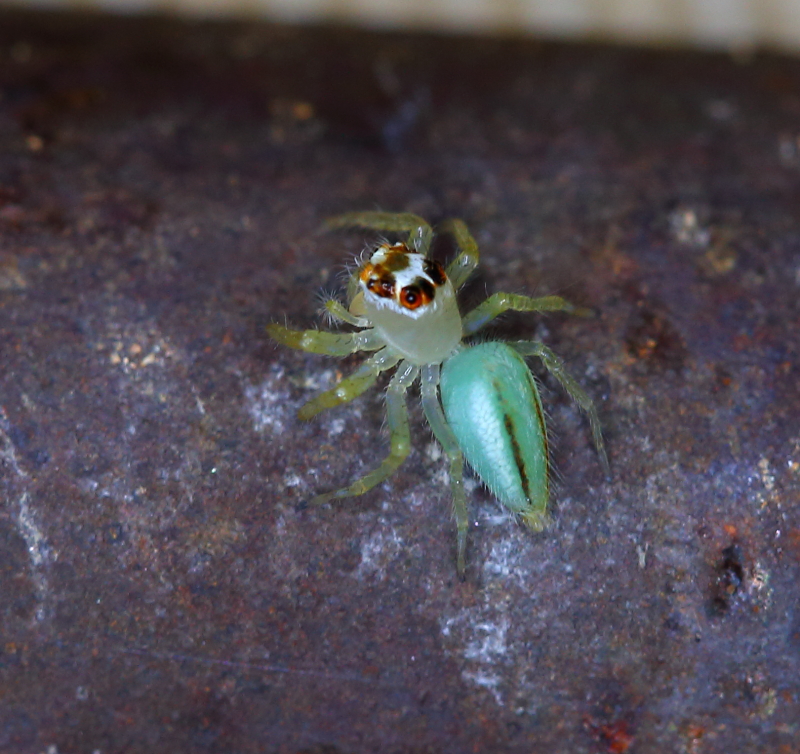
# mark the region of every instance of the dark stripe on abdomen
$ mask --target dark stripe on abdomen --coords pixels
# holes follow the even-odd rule
[[[492,385],[496,395],[503,409],[503,418],[504,426],[510,440],[515,463],[519,476],[523,491],[529,503],[531,500],[530,480],[525,465],[523,456],[517,438],[516,430],[513,419],[507,409],[506,403],[502,396],[499,384],[494,380]]]
[[[536,411],[536,415],[542,437],[544,452],[546,499],[549,499],[549,486],[550,480],[549,457],[549,445],[547,431],[538,391],[535,380],[532,374],[528,371],[528,376],[534,401],[534,406]]]

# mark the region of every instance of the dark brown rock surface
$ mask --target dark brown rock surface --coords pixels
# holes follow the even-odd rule
[[[800,61],[765,54],[740,61],[723,55],[269,26],[1,13],[0,29],[0,752],[273,752],[330,754],[432,752],[798,752],[800,733]],[[303,425],[293,415],[302,402],[357,365],[273,347],[262,326],[272,319],[313,327],[320,289],[337,289],[340,271],[364,246],[366,234],[319,234],[322,219],[339,212],[375,208],[417,212],[435,222],[453,215],[465,219],[481,244],[483,264],[464,301],[475,304],[489,291],[559,293],[598,312],[595,318],[507,316],[493,330],[499,338],[540,338],[560,354],[599,406],[614,474],[604,481],[583,416],[543,374],[557,472],[552,529],[534,536],[505,516],[480,486],[470,491],[472,515],[466,582],[456,579],[454,527],[444,469],[414,398],[412,416],[415,450],[389,483],[361,498],[313,510],[305,503],[313,493],[350,482],[387,452],[380,390]]]

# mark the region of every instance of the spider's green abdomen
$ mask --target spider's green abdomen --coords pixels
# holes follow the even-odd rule
[[[547,505],[549,493],[549,468],[547,438],[542,405],[535,382],[523,358],[509,345],[499,342],[487,342],[463,349],[445,362],[442,370],[440,387],[442,403],[447,420],[467,461],[493,493],[507,508],[520,515],[533,530],[541,530],[547,521]]]

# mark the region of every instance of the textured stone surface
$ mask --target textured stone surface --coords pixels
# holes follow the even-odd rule
[[[0,575],[0,750],[11,752],[395,752],[797,752],[800,740],[800,394],[798,390],[800,251],[800,61],[769,56],[740,60],[686,53],[272,27],[16,14],[0,14]],[[595,318],[506,316],[494,330],[498,337],[540,338],[562,355],[601,409],[614,475],[604,481],[583,417],[543,375],[557,470],[554,527],[540,536],[527,533],[474,484],[467,580],[456,579],[454,530],[444,466],[413,400],[414,451],[397,476],[367,496],[316,510],[304,504],[313,492],[348,483],[387,452],[380,391],[304,425],[293,417],[302,402],[357,365],[272,347],[262,328],[271,318],[311,327],[321,288],[336,289],[342,265],[363,249],[364,234],[319,234],[326,215],[375,207],[466,219],[482,246],[482,272],[465,292],[468,304],[495,290],[561,294],[598,312]]]

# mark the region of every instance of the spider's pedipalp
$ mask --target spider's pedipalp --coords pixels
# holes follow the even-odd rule
[[[367,318],[356,316],[352,313],[340,302],[333,298],[327,298],[324,305],[327,315],[331,318],[351,325],[355,327],[364,328],[369,327],[370,323]]]

